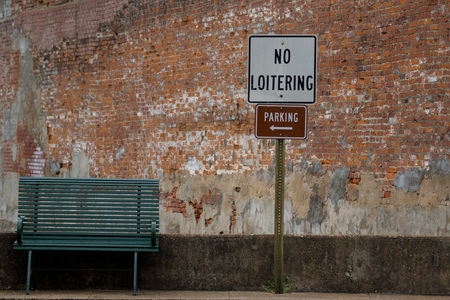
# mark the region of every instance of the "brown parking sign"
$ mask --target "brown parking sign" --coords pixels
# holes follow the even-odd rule
[[[262,139],[307,139],[307,107],[298,105],[256,105],[255,137]]]

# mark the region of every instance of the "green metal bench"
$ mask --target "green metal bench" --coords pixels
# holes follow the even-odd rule
[[[26,291],[29,295],[31,277],[33,270],[32,258],[34,250],[111,251],[119,251],[134,252],[133,281],[133,294],[137,293],[137,265],[139,252],[157,252],[159,248],[159,180],[139,179],[102,179],[80,178],[27,178],[21,177],[19,181],[19,192],[17,241],[13,244],[16,250],[28,250],[28,257]]]

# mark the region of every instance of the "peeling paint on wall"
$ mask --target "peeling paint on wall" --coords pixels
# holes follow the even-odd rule
[[[17,226],[17,213],[18,209],[17,198],[18,182],[18,178],[17,174],[13,173],[9,173],[2,177],[2,181],[0,183],[0,231],[15,231]]]
[[[449,236],[450,225],[447,221],[450,215],[449,203],[449,174],[442,176],[436,174],[431,178],[424,179],[418,191],[426,192],[430,186],[443,184],[437,195],[425,202],[424,197],[408,191],[408,197],[400,198],[396,194],[405,194],[403,190],[392,190],[392,198],[404,200],[390,201],[385,198],[383,188],[372,175],[362,174],[357,186],[351,183],[348,170],[344,169],[326,172],[321,176],[313,176],[310,169],[293,171],[286,179],[285,222],[285,234],[356,234],[379,235],[414,235]],[[251,234],[273,233],[274,205],[274,184],[273,180],[267,184],[260,178],[268,176],[269,171],[264,171],[262,176],[260,171],[245,175],[200,176],[184,175],[179,177],[176,182],[169,180],[163,180],[163,190],[177,190],[171,197],[163,193],[161,216],[162,232],[171,233],[228,233]],[[193,206],[187,206],[186,211],[174,209],[181,203],[193,203],[202,204],[202,213],[196,217]],[[231,227],[233,206],[236,210],[236,223]],[[213,195],[223,196],[220,203],[206,199],[214,199]],[[204,192],[214,186],[214,191],[206,196]],[[425,174],[433,169],[422,170]],[[337,186],[343,191],[335,192]]]

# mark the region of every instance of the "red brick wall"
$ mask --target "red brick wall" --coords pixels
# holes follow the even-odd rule
[[[109,26],[97,27],[102,21],[112,20],[108,14],[95,14],[97,37],[89,23],[89,15],[84,15],[75,22],[63,22],[73,9],[79,13],[103,5],[88,1],[41,12],[21,15],[18,22],[29,35],[39,37],[48,23],[56,22],[55,28],[61,28],[62,36],[51,36],[55,42],[67,35],[68,39],[39,54],[39,72],[43,80],[45,108],[52,108],[54,115],[72,113],[63,120],[55,119],[49,123],[52,139],[66,141],[67,148],[58,145],[51,154],[54,158],[64,158],[76,141],[83,141],[94,148],[87,150],[96,163],[107,152],[114,151],[123,146],[128,149],[124,160],[99,167],[97,173],[118,176],[146,176],[138,168],[160,156],[157,165],[167,173],[177,170],[192,156],[203,163],[204,169],[198,173],[215,173],[221,170],[255,169],[256,165],[243,168],[241,160],[252,159],[265,168],[271,163],[261,142],[253,139],[248,141],[250,150],[256,144],[257,152],[250,153],[237,142],[224,143],[233,135],[253,136],[253,107],[247,104],[245,96],[246,82],[247,38],[252,33],[290,33],[317,34],[319,40],[318,75],[318,102],[310,108],[309,125],[310,135],[306,142],[290,142],[287,146],[287,160],[299,161],[302,157],[319,159],[324,164],[334,166],[349,166],[352,171],[372,171],[382,184],[390,185],[396,172],[412,167],[424,167],[431,159],[448,155],[448,99],[448,15],[443,1],[394,1],[377,3],[373,1],[339,1],[331,5],[326,1],[317,1],[311,4],[294,1],[283,3],[269,3],[262,1],[217,3],[212,1],[174,2],[161,1],[150,4],[130,3]],[[210,165],[208,158],[213,151],[217,159]],[[71,31],[76,31],[80,39],[72,39]],[[36,44],[39,49],[48,45],[43,41]]]
[[[274,147],[270,141],[258,140],[253,137],[254,106],[246,103],[248,35],[253,34],[315,34],[318,38],[318,62],[317,103],[309,107],[308,125],[309,135],[307,141],[287,141],[285,161],[298,171],[304,159],[310,164],[320,161],[323,172],[344,167],[350,168],[349,187],[358,188],[362,173],[371,174],[382,187],[386,198],[390,198],[394,179],[400,173],[412,168],[426,168],[433,159],[449,159],[449,29],[449,4],[446,0],[349,1],[303,1],[299,0],[277,1],[177,1],[97,0],[84,1],[13,1],[13,21],[0,21],[0,61],[10,66],[8,75],[0,68],[0,85],[2,93],[18,86],[18,51],[12,51],[10,37],[13,28],[31,39],[35,74],[40,79],[42,112],[47,117],[48,154],[43,154],[46,159],[70,166],[73,151],[82,151],[90,158],[90,176],[111,177],[154,177],[164,175],[165,180],[176,181],[177,176],[190,175],[201,176],[258,172],[272,167]],[[202,202],[180,200],[170,189],[164,191],[167,195],[166,205],[184,214],[186,206],[193,205],[199,216]],[[15,98],[9,93],[2,101],[3,109]],[[3,154],[3,165],[9,159]]]

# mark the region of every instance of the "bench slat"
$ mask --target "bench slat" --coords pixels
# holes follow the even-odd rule
[[[112,238],[123,239],[127,238],[138,239],[144,239],[148,244],[149,240],[148,237],[151,235],[147,232],[133,233],[115,233],[107,232],[103,233],[85,232],[69,232],[65,233],[55,232],[44,232],[40,231],[42,232],[30,233],[27,237],[28,240],[29,238],[29,242],[37,240],[55,239],[56,240],[74,240],[83,238],[87,240],[101,239]]]
[[[84,216],[75,216],[71,214],[63,215],[58,215],[57,217],[53,214],[39,214],[39,219],[49,220],[50,219],[55,220],[55,219],[59,220],[61,219],[70,221],[71,218],[78,217],[82,220],[86,217]],[[110,216],[100,215],[96,216],[90,216],[91,219],[102,220],[111,220]],[[25,217],[32,222],[36,221],[37,222],[38,220],[35,215],[36,214],[29,214],[31,215],[26,214]],[[113,220],[130,220],[130,216],[126,215],[122,216],[113,216],[116,218]],[[132,219],[135,220],[144,220],[139,218],[139,216],[137,216]]]
[[[88,206],[86,205],[95,206],[104,206],[106,205],[114,207],[119,206],[132,206],[137,208],[142,207],[157,207],[159,204],[150,202],[152,198],[147,199],[147,198],[137,200],[135,199],[134,201],[129,199],[109,202],[105,199],[101,198],[96,200],[94,199],[72,199],[74,200],[68,199],[41,198],[40,201],[36,198],[32,201],[23,201],[19,203],[19,207],[25,207],[50,206],[59,206],[63,205],[74,206]]]
[[[45,231],[82,231],[86,231],[90,230],[95,231],[110,231],[114,232],[118,230],[136,231],[151,230],[151,224],[142,222],[143,223],[130,225],[125,224],[121,224],[117,225],[92,223],[86,224],[87,223],[81,224],[70,223],[66,224],[44,224],[40,223],[37,225],[32,224],[24,225],[24,231],[38,231],[36,230]]]
[[[79,197],[81,198],[89,196],[93,198],[101,198],[102,196],[105,198],[109,198],[109,196],[115,196],[109,199],[122,198],[134,198],[138,197],[143,198],[151,198],[156,196],[159,194],[156,192],[149,193],[144,192],[140,193],[135,193],[124,191],[116,191],[116,190],[108,192],[104,191],[91,191],[68,189],[69,190],[54,189],[53,192],[47,191],[38,194],[37,196],[36,191],[27,193],[20,191],[19,195],[25,199],[29,198],[44,197],[62,197],[75,198]]]
[[[148,183],[153,183],[157,184],[160,182],[156,179],[141,179],[119,178],[93,178],[87,177],[83,178],[67,177],[21,177],[21,182],[55,182],[53,181],[60,182],[73,182],[77,183],[82,182],[100,182],[113,183],[117,182],[123,184],[130,182],[138,182],[147,184]]]
[[[36,216],[32,216],[28,217],[25,214],[25,221],[24,226],[42,223],[43,224],[73,224],[84,224],[95,223],[99,224],[103,223],[108,224],[124,224],[129,223],[136,224],[137,222],[142,223],[146,223],[150,224],[153,220],[145,216],[134,216],[131,219],[129,216],[125,215],[113,220],[107,216],[92,216],[88,219],[85,218],[85,216],[78,216],[56,217],[50,218],[46,217],[40,218],[36,218]]]
[[[46,206],[55,207],[61,207],[65,206],[70,207],[87,207],[91,206],[96,207],[100,207],[104,206],[119,209],[122,207],[135,207],[136,209],[143,208],[149,208],[156,209],[160,206],[156,203],[152,203],[146,202],[135,204],[134,206],[132,201],[109,203],[105,201],[94,202],[90,201],[89,202],[83,201],[64,202],[60,201],[48,201],[48,199],[41,199],[44,201],[38,202],[23,202],[19,203],[18,208],[21,209],[25,209],[29,208],[38,209],[41,207],[45,208]]]
[[[106,212],[100,215],[108,216],[111,218],[115,218],[119,216],[127,216],[135,218],[141,217],[152,216],[157,216],[157,214],[147,214],[143,212],[144,213],[135,213],[129,212],[125,213],[121,212]],[[87,211],[82,214],[79,215],[83,215],[87,217],[94,217],[100,213],[97,212]],[[34,216],[24,213],[20,214],[31,218]],[[72,213],[68,212],[63,212],[62,215],[72,215]],[[52,213],[52,211],[48,212],[44,212],[47,213]],[[30,214],[34,213],[31,210]]]
[[[119,207],[120,209],[112,207],[101,206],[67,206],[61,205],[60,208],[63,209],[67,209],[66,214],[74,214],[76,213],[81,214],[91,212],[99,212],[109,214],[107,213],[111,213],[118,212],[116,213],[126,214],[130,213],[140,215],[138,214],[143,214],[148,212],[152,212],[156,213],[158,210],[155,208],[151,208],[141,207],[137,209],[140,211],[136,211],[136,208],[129,207],[123,206],[124,207]],[[38,208],[21,209],[22,214],[23,213],[54,212],[59,211],[53,206],[41,206]]]
[[[67,241],[55,240],[37,240],[28,244],[35,246],[41,245],[39,246],[49,246],[51,245],[60,247],[65,246],[73,246],[77,245],[87,247],[95,247],[97,248],[102,247],[106,247],[110,248],[114,247],[121,248],[144,247],[149,247],[148,242],[143,241],[121,240],[114,239],[106,240],[99,240],[95,245],[89,240],[71,240]]]
[[[108,223],[93,223],[95,222],[87,223],[74,223],[76,222],[58,223],[55,222],[51,223],[33,222],[27,223],[23,225],[25,231],[32,231],[52,229],[52,228],[57,229],[62,229],[67,228],[67,230],[83,228],[98,228],[98,230],[111,229],[111,230],[128,229],[133,228],[140,231],[140,230],[151,229],[151,222],[144,222],[134,221],[132,224],[131,222],[125,223],[116,224]]]
[[[21,186],[20,192],[25,194],[27,193],[31,194],[35,193],[37,188],[43,192],[41,193],[54,193],[58,191],[78,191],[88,193],[107,193],[111,194],[111,191],[116,192],[120,192],[124,194],[136,194],[153,195],[157,193],[157,187],[153,188],[139,187],[134,186],[118,187],[114,186],[114,189],[112,189],[108,186],[73,186],[64,186],[44,185],[46,186],[38,185],[26,187]]]

